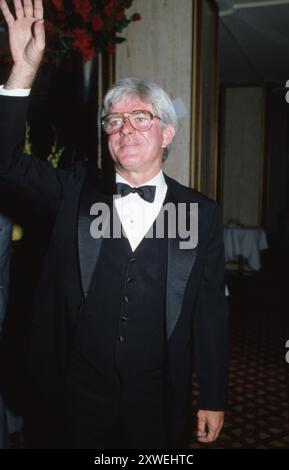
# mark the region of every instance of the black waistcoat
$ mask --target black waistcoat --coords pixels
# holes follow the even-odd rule
[[[100,254],[93,277],[85,308],[80,318],[71,354],[70,372],[84,386],[95,389],[99,393],[105,393],[122,383],[128,383],[132,381],[154,382],[160,385],[163,372],[165,349],[165,305],[166,283],[167,253],[167,239],[144,238],[133,253],[127,239],[123,237],[114,239],[108,238],[103,240]]]

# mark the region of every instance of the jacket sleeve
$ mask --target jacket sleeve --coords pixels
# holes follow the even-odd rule
[[[226,407],[228,372],[228,307],[225,295],[224,269],[225,265],[224,260],[223,233],[219,208],[215,202],[210,204],[211,208],[210,222],[208,225],[208,237],[207,250],[203,268],[201,284],[198,299],[194,330],[195,334],[194,345],[195,343],[195,360],[196,376],[200,391],[200,396],[199,403],[200,409],[213,410],[222,410]]]
[[[29,100],[29,98],[0,96],[0,186],[7,187],[11,189],[22,197],[29,199],[38,206],[49,210],[55,213],[62,197],[64,187],[71,180],[72,174],[64,170],[58,169],[54,169],[49,162],[41,160],[32,156],[23,154],[23,145]]]
[[[7,302],[8,295],[9,279],[9,272],[11,248],[12,222],[8,219],[0,214],[0,335],[2,330],[2,325],[4,320]]]

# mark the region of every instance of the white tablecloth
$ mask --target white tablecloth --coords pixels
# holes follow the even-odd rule
[[[224,226],[224,235],[225,257],[226,262],[230,261],[239,256],[241,256],[247,261],[250,268],[255,271],[259,271],[261,267],[260,252],[262,250],[268,248],[267,238],[265,232],[260,228],[254,228],[243,226],[228,226]]]

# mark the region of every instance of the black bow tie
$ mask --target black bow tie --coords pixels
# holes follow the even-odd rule
[[[148,185],[137,187],[132,187],[124,183],[120,183],[116,183],[117,190],[117,194],[123,197],[129,194],[130,193],[138,193],[139,196],[146,201],[151,203],[154,201],[156,188],[157,187]]]

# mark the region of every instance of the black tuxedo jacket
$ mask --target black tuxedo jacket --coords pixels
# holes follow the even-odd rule
[[[93,239],[87,235],[90,221],[89,210],[93,202],[100,201],[111,204],[111,189],[96,172],[95,176],[85,164],[70,172],[52,168],[49,163],[23,155],[22,144],[29,98],[13,98],[1,96],[0,102],[0,183],[18,192],[20,197],[27,197],[42,210],[51,213],[54,218],[54,226],[48,251],[37,290],[29,345],[28,370],[32,392],[35,396],[46,395],[49,400],[53,394],[57,397],[60,381],[65,371],[73,333],[79,317],[85,309],[85,293],[94,267],[101,248],[102,239]],[[200,391],[199,408],[211,410],[221,410],[225,408],[227,376],[227,307],[224,284],[224,259],[221,221],[217,204],[203,195],[166,177],[170,201],[176,203],[197,203],[199,215],[198,230],[198,245],[192,249],[180,249],[178,238],[168,240],[167,288],[166,299],[167,370],[168,412],[170,423],[172,448],[182,446],[190,413],[192,374],[194,364]],[[88,196],[82,198],[82,214],[79,218],[80,200],[84,184],[89,187]]]

